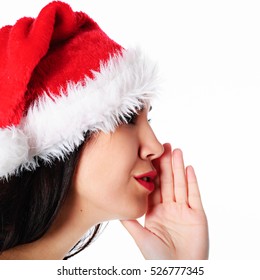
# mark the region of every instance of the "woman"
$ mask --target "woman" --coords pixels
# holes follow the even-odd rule
[[[169,144],[161,145],[156,138],[147,119],[153,98],[157,91],[157,73],[155,65],[138,49],[124,49],[108,37],[92,19],[82,12],[73,12],[67,4],[60,2],[53,2],[44,7],[36,19],[28,18],[20,19],[15,25],[2,28],[0,35],[1,44],[0,97],[0,174],[1,178],[0,189],[1,230],[0,235],[0,259],[61,259],[68,258],[88,245],[98,232],[100,223],[108,220],[119,219],[132,236],[146,259],[206,259],[208,255],[208,232],[206,216],[202,206],[196,177],[192,166],[185,168],[181,151],[177,149],[172,152]],[[141,226],[135,219],[145,214],[145,227]],[[84,235],[92,229],[90,236]]]

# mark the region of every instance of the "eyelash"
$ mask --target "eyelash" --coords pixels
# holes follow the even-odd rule
[[[129,116],[126,116],[125,119],[125,123],[128,124],[135,125],[137,117],[138,117],[138,114],[137,113],[133,113]],[[151,121],[151,119],[146,120],[148,121],[149,124]]]
[[[138,117],[137,113],[132,113],[131,115],[127,116],[125,116],[125,122],[126,124],[130,124],[134,125],[136,123],[137,115]]]

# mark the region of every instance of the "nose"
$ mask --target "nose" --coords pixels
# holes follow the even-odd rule
[[[148,159],[153,160],[160,157],[163,153],[164,152],[164,148],[162,144],[159,142],[152,129],[149,124],[147,127],[147,129],[143,130],[143,132],[140,141],[141,145],[140,143],[139,155],[143,160]]]

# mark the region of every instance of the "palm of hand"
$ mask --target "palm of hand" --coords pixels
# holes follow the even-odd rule
[[[162,203],[153,207],[147,214],[145,218],[145,227],[150,233],[150,237],[147,236],[143,242],[153,242],[153,252],[149,252],[149,255],[154,254],[152,258],[169,259],[204,259],[208,257],[208,245],[207,220],[204,211],[196,210],[190,208],[186,205],[182,204],[181,205],[175,202],[169,202],[165,203]]]
[[[155,164],[160,176],[157,189],[149,196],[149,208],[146,214],[144,228],[136,221],[125,221],[123,224],[134,238],[142,253],[146,259],[208,259],[208,232],[207,219],[201,201],[196,177],[192,167],[187,167],[186,172],[183,162],[181,150],[175,150],[173,153],[173,165],[172,161],[171,146],[166,144],[164,154]]]

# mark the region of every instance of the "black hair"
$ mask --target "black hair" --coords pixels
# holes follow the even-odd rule
[[[71,185],[80,154],[85,144],[91,136],[90,132],[84,135],[85,141],[63,160],[57,159],[51,163],[47,163],[40,159],[36,159],[39,166],[34,170],[25,170],[18,175],[13,176],[7,180],[0,180],[0,254],[4,251],[17,246],[35,241],[42,237],[48,230],[52,224],[65,200]],[[95,238],[101,229],[100,223],[89,230],[82,238],[66,255],[63,259],[67,259],[75,255],[87,247]],[[138,113],[132,112],[120,119],[119,124],[135,124]],[[144,108],[137,109],[140,111]]]
[[[78,162],[80,153],[85,143],[84,141],[82,144],[63,160],[56,160],[50,164],[47,164],[41,160],[38,160],[39,166],[33,171],[24,171],[18,176],[13,176],[7,181],[0,181],[0,254],[4,251],[13,247],[35,241],[43,236],[51,226],[58,212],[65,200],[69,189],[71,185],[74,172]],[[86,237],[79,241],[63,259],[67,259],[81,251],[90,244],[100,229],[100,225],[96,225],[89,233]],[[86,141],[89,136],[86,136],[85,139]]]

